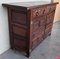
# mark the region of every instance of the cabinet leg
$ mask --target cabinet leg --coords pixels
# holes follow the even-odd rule
[[[27,55],[27,59],[28,57],[29,59],[30,53],[27,53],[26,57]]]
[[[51,34],[52,33],[49,33],[49,37]]]
[[[26,53],[27,58],[29,58],[30,54],[30,52],[28,50]]]
[[[14,49],[12,45],[10,48],[13,49]]]

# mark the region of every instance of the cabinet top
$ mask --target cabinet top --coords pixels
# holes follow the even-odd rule
[[[24,7],[28,8],[33,7],[46,5],[54,4],[58,4],[58,2],[52,3],[52,2],[40,1],[34,1],[30,2],[21,2],[9,3],[4,3],[1,5],[8,7]]]

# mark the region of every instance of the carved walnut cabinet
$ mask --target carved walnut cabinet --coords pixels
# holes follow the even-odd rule
[[[54,17],[56,7],[57,6],[55,5],[59,3],[52,3],[45,2],[41,2],[37,1],[39,2],[23,2],[11,3],[1,4],[6,7],[7,7],[8,11],[8,15],[9,27],[10,37],[10,41],[11,49],[15,50],[13,49],[20,51],[25,52],[27,57],[29,57],[30,54],[35,47],[39,45],[39,43],[41,43],[45,38],[51,34],[52,27],[53,23]]]

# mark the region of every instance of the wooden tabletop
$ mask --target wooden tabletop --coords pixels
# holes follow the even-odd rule
[[[26,7],[30,7],[43,5],[54,4],[58,4],[58,2],[52,3],[52,2],[40,1],[33,1],[31,2],[20,2],[8,3],[4,3],[1,5],[8,7],[13,6],[17,6]]]

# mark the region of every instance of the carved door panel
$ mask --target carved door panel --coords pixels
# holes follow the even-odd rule
[[[52,23],[53,23],[54,17],[54,15],[55,11],[47,15],[47,24]]]
[[[33,21],[32,28],[32,39],[36,38],[38,36],[40,27],[40,22],[38,18],[37,20]]]
[[[37,31],[39,29],[40,25],[40,22],[38,18],[37,20],[33,21],[32,29],[33,31]]]
[[[32,43],[33,41],[32,45],[33,47],[37,45],[38,45],[39,42],[41,42],[44,35],[45,29],[46,20],[46,16],[42,16],[44,17],[40,17],[32,21],[32,26],[31,24],[32,31],[31,35],[32,39]]]

